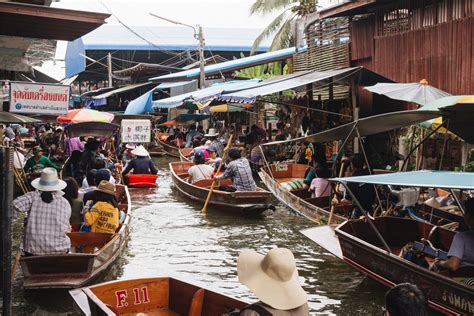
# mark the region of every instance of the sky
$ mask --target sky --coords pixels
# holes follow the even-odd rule
[[[273,12],[263,16],[259,15],[250,16],[249,9],[256,0],[61,0],[57,2],[53,2],[51,6],[56,7],[79,10],[111,13],[115,16],[107,19],[107,24],[119,24],[116,17],[130,27],[137,26],[174,26],[171,23],[151,16],[151,13],[194,26],[198,24],[203,27],[244,28],[264,29],[280,12]],[[63,41],[58,41],[55,60],[46,62],[39,68],[56,79],[64,79],[64,64],[60,60],[64,59],[67,43]],[[332,0],[319,0],[319,5],[324,5]]]

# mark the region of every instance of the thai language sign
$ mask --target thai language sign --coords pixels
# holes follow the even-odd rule
[[[49,114],[58,115],[67,114],[68,110],[69,97],[70,93],[70,87],[66,85],[33,83],[15,82],[10,82],[10,112],[15,112],[25,114]]]
[[[127,143],[147,143],[151,141],[151,120],[133,119],[125,119],[121,121],[121,134],[122,142]]]

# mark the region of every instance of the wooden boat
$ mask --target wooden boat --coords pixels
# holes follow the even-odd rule
[[[162,139],[166,138],[170,135],[167,133],[157,133],[157,136],[156,134],[155,138],[158,144],[162,146],[167,155],[178,158],[180,158],[179,147],[175,146],[164,141]]]
[[[431,230],[436,226],[408,219],[389,217],[375,218],[374,224],[390,248],[390,254],[381,245],[380,240],[368,223],[361,221],[353,222],[349,221],[339,226],[336,230],[344,261],[375,280],[387,286],[392,287],[400,283],[409,282],[418,286],[426,296],[431,307],[444,313],[453,314],[474,315],[474,291],[472,287],[454,279],[456,277],[474,277],[474,267],[459,269],[456,274],[444,275],[434,272],[405,260],[399,256],[402,247],[410,242],[419,241],[423,238],[429,238],[435,248],[448,251],[455,232],[438,227],[429,237]]]
[[[136,188],[151,187],[156,187],[157,185],[156,181],[158,177],[158,175],[148,174],[127,174],[126,177],[127,185],[130,187]]]
[[[209,204],[223,210],[238,213],[242,213],[245,215],[259,215],[264,211],[268,209],[274,209],[274,205],[266,204],[272,193],[257,187],[257,191],[251,192],[227,192],[216,190],[213,191]],[[189,162],[173,162],[169,164],[172,177],[172,179],[178,190],[190,199],[204,203],[208,195],[209,189],[213,180],[202,180],[192,184],[187,182],[188,175],[188,170],[193,164]],[[231,185],[232,183],[230,179],[220,180],[220,185]]]
[[[116,193],[119,203],[119,209],[127,213],[124,222],[120,226],[115,234],[77,232],[77,226],[76,230],[68,234],[71,241],[71,249],[70,253],[61,255],[44,255],[38,256],[22,257],[20,261],[24,277],[23,287],[27,289],[56,288],[74,288],[83,286],[108,268],[117,258],[125,247],[127,242],[129,231],[131,203],[129,192],[127,187],[123,185],[116,185]],[[78,252],[80,248],[84,248],[82,253]]]
[[[193,161],[189,158],[189,154],[193,151],[193,148],[187,147],[179,149],[180,159],[181,162],[189,162]]]
[[[155,147],[153,148],[149,148],[148,151],[150,156],[153,157],[159,157],[163,156],[167,154],[162,148]]]
[[[137,279],[109,282],[69,291],[72,297],[85,314],[94,316],[105,315],[148,315],[177,316],[181,315],[196,316],[220,316],[228,313],[235,309],[241,309],[246,306],[246,302],[229,297],[174,278],[166,277]]]
[[[284,184],[297,179],[303,180],[306,170],[308,166],[300,164],[291,163],[272,165],[269,167],[261,168],[259,175],[262,181],[278,200],[295,212],[317,223],[320,223],[327,220],[330,214],[331,197],[317,198],[312,198],[308,189],[299,188],[288,190]],[[350,206],[339,206],[335,208],[332,223],[342,223],[347,217],[350,210]]]

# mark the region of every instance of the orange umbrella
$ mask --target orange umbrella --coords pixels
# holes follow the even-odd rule
[[[110,123],[114,119],[114,115],[110,113],[106,112],[100,112],[95,110],[85,109],[77,109],[69,111],[67,115],[59,116],[57,119],[58,122],[63,123],[71,123],[92,122],[103,122]]]

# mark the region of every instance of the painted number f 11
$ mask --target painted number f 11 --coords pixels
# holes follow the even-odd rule
[[[134,288],[132,289],[134,302],[133,305],[138,305],[144,303],[149,303],[148,289],[147,287],[143,287],[141,288]],[[118,308],[127,307],[129,304],[127,299],[128,297],[128,292],[125,288],[124,290],[120,290],[115,292],[116,300],[116,307]]]

